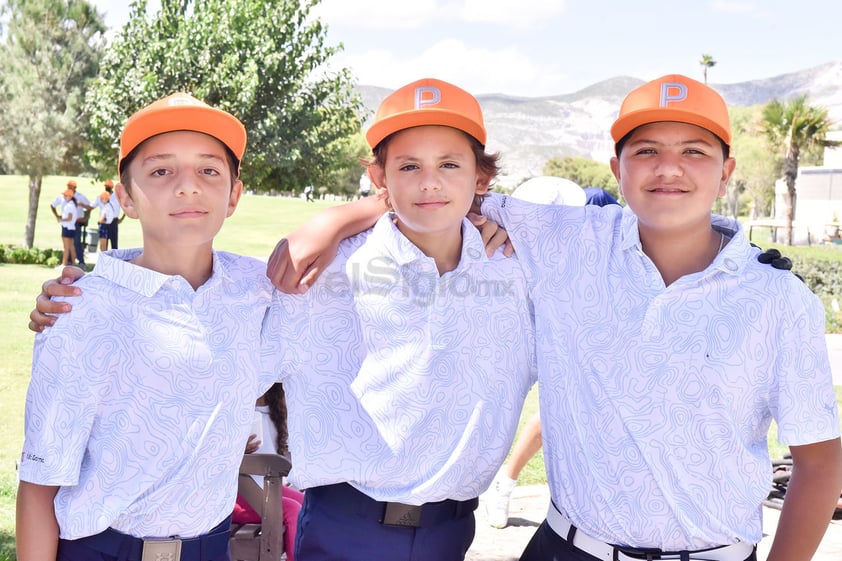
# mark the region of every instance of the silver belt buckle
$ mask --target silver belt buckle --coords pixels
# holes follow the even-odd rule
[[[180,561],[181,557],[181,549],[182,541],[179,539],[161,539],[157,540],[154,539],[150,540],[144,540],[141,561]]]

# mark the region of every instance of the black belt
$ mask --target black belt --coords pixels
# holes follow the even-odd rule
[[[305,493],[305,501],[317,501],[323,508],[346,515],[372,519],[384,525],[404,527],[427,527],[462,518],[473,513],[478,505],[478,498],[461,501],[450,499],[418,505],[409,505],[401,503],[376,501],[345,482],[332,485],[320,486],[307,489]]]
[[[127,554],[126,561],[142,561],[144,549],[153,550],[152,560],[156,558],[191,561],[202,561],[208,559],[227,559],[228,544],[230,536],[231,517],[230,516],[206,534],[192,538],[184,539],[176,537],[147,539],[134,537],[110,528],[98,534],[79,539],[75,541],[103,554],[113,557],[120,557]],[[156,555],[154,550],[160,550],[164,555]],[[174,550],[178,552],[173,555]]]

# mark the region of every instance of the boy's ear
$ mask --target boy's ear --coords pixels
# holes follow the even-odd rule
[[[733,157],[729,157],[724,161],[722,175],[721,177],[718,195],[720,197],[724,197],[727,192],[727,185],[736,167],[736,161]]]
[[[130,218],[137,219],[138,215],[132,199],[125,186],[119,181],[114,188],[115,193],[122,208],[124,213]]]
[[[229,196],[228,209],[225,217],[230,217],[236,209],[239,201],[241,197],[243,189],[243,183],[239,179],[234,182],[232,187],[231,192]]]
[[[489,189],[491,179],[488,175],[480,173],[477,177],[476,187],[475,192],[478,195],[483,195],[487,193]]]
[[[618,190],[621,196],[623,194],[623,184],[621,180],[620,173],[620,165],[619,160],[617,156],[613,156],[610,160],[609,164],[612,172],[618,184]]]
[[[380,165],[376,164],[372,164],[368,166],[367,170],[369,178],[374,186],[380,189],[384,189],[388,187],[385,184],[385,170]]]

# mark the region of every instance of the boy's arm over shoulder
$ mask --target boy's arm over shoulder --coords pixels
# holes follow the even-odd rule
[[[286,293],[301,293],[310,286],[333,259],[341,240],[368,229],[388,210],[382,197],[366,197],[353,202],[324,210],[312,218],[285,238],[279,241],[269,259],[266,274],[277,288]]]
[[[59,488],[54,486],[44,486],[21,481],[18,488],[16,508],[16,536],[17,560],[22,561],[55,561],[57,557],[59,530],[54,509],[54,500]]]
[[[790,446],[793,459],[793,470],[783,507],[767,561],[807,561],[811,559],[823,537],[840,496],[842,488],[842,447],[839,438],[801,446]]]

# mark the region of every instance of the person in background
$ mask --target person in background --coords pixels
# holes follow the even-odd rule
[[[258,453],[279,454],[289,458],[286,399],[282,383],[276,383],[256,401],[254,427],[257,432],[250,434],[245,453]],[[299,514],[305,495],[287,484],[281,487],[283,523],[285,527],[284,538],[284,552],[287,561],[294,561],[294,546]],[[232,517],[232,524],[256,524],[261,522],[260,514],[238,493]],[[251,476],[259,486],[263,487],[263,477]]]
[[[73,199],[77,209],[76,213],[77,215],[73,230],[74,260],[80,267],[84,268],[85,264],[84,260],[85,248],[85,229],[88,222],[89,214],[92,207],[89,199],[82,193],[78,191],[76,180],[69,180],[66,185],[68,189],[73,191]],[[51,211],[59,222],[64,218],[60,215],[58,209],[63,209],[66,202],[63,195],[58,195],[50,205]]]
[[[110,201],[113,194],[106,190],[101,193],[95,201],[93,207],[99,209],[98,228],[98,241],[99,251],[105,251],[107,247],[111,223],[115,220],[114,211]]]
[[[57,214],[61,229],[61,235],[63,251],[62,256],[62,266],[71,265],[75,264],[75,247],[73,242],[75,235],[77,211],[77,206],[74,199],[74,191],[68,188],[63,193],[61,197],[63,202],[60,215],[55,210],[55,206],[51,205],[53,212]]]
[[[611,204],[619,204],[618,200],[605,189],[597,187],[587,187],[583,189],[586,195],[586,204],[596,205],[597,206],[605,206]]]

